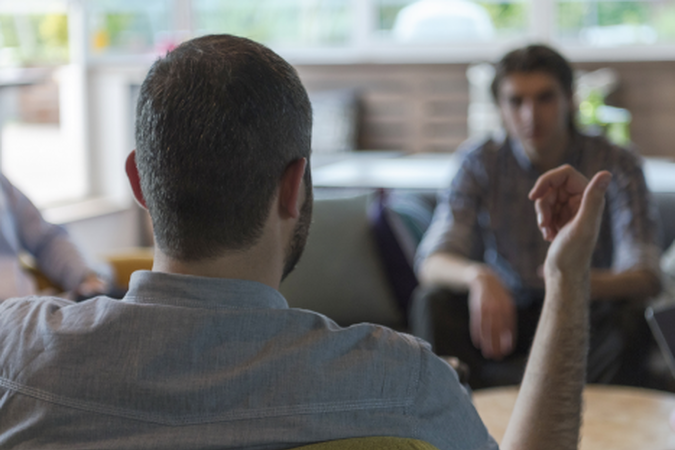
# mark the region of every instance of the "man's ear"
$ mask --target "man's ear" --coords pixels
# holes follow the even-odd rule
[[[125,167],[126,172],[134,195],[137,201],[143,208],[147,209],[146,203],[141,189],[139,176],[135,158],[135,150],[133,150],[128,156],[126,160]]]
[[[307,164],[307,158],[300,158],[290,163],[286,168],[282,177],[279,192],[279,211],[283,218],[298,218],[300,215],[300,210],[305,197],[301,197],[305,189],[301,189]]]

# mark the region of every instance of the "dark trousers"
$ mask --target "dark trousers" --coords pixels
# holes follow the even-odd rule
[[[541,311],[542,301],[535,301],[530,306],[517,309],[517,344],[513,353],[500,361],[488,360],[474,347],[470,337],[468,301],[466,294],[458,294],[444,288],[420,288],[414,293],[410,314],[410,326],[413,334],[431,343],[435,353],[442,356],[455,356],[469,366],[469,385],[474,389],[517,384],[521,381]],[[641,385],[644,378],[646,350],[649,340],[649,331],[643,315],[644,307],[633,303],[618,301],[596,301],[591,303],[590,320],[590,341],[587,374],[587,383]]]

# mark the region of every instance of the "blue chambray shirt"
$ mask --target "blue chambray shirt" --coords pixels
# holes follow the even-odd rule
[[[351,437],[380,435],[416,438],[429,442],[441,449],[497,449],[455,373],[445,362],[433,355],[426,343],[383,327],[365,324],[342,328],[324,316],[306,310],[290,309],[279,292],[258,282],[185,276],[142,271],[133,274],[128,295],[121,301],[100,297],[77,304],[61,299],[31,297],[0,302],[0,448],[193,449],[282,449],[315,442]]]
[[[82,282],[89,270],[85,260],[77,248],[69,239],[67,234],[63,228],[45,221],[38,210],[27,197],[11,184],[5,176],[0,174],[0,301],[10,297],[34,294],[36,289],[33,279],[20,268],[19,253],[25,251],[34,256],[39,267],[52,281],[59,283],[65,290],[73,290]]]
[[[515,140],[506,139],[502,141],[490,140],[461,149],[463,156],[460,168],[449,189],[440,194],[433,220],[418,249],[416,257],[416,268],[429,255],[436,252],[449,252],[471,259],[484,261],[498,274],[519,305],[525,306],[534,300],[543,298],[543,282],[537,272],[545,259],[549,243],[544,241],[538,228],[533,202],[528,199],[528,194],[541,173],[534,168],[521,145]],[[614,174],[606,195],[606,205],[597,246],[593,255],[592,266],[596,268],[611,268],[616,271],[641,268],[653,271],[658,277],[660,252],[657,214],[647,187],[639,158],[633,152],[611,144],[604,137],[573,134],[564,157],[564,162],[574,167],[589,178],[602,169]]]

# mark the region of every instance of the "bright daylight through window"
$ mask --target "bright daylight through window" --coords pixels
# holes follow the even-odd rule
[[[605,47],[635,45],[647,45],[663,43],[675,43],[675,2],[659,0],[625,1],[594,1],[558,0],[555,6],[556,28],[555,38],[563,44],[574,43],[597,47]]]
[[[246,36],[266,44],[296,64],[317,64],[387,62],[407,63],[422,62],[470,62],[490,60],[505,50],[528,41],[552,42],[571,58],[600,61],[614,58],[627,60],[669,59],[675,49],[675,0],[270,0],[0,0],[0,122],[2,126],[1,157],[2,171],[41,206],[97,195],[96,179],[110,168],[96,166],[107,159],[96,152],[110,152],[101,148],[100,127],[90,125],[92,121],[112,128],[124,123],[124,129],[110,131],[111,135],[122,135],[119,153],[133,141],[129,106],[106,110],[111,118],[100,119],[100,108],[92,108],[92,97],[101,97],[108,86],[93,79],[130,67],[142,76],[152,60],[191,36],[224,32]],[[127,80],[126,92],[131,92],[137,83]]]
[[[0,66],[0,116],[2,121],[1,162],[2,172],[40,206],[80,198],[86,194],[86,171],[84,150],[74,137],[79,125],[68,121],[68,108],[64,101],[72,84],[67,66],[69,61],[67,3],[53,1],[47,2],[28,1],[24,2],[4,2],[0,4]]]

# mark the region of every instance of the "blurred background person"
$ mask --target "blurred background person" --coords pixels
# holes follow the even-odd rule
[[[39,211],[28,198],[17,189],[4,175],[0,174],[0,301],[13,297],[32,295],[38,293],[37,283],[33,274],[29,273],[21,261],[22,251],[33,257],[37,267],[51,282],[67,292],[69,297],[76,299],[108,291],[111,285],[105,280],[91,267],[63,228],[45,221]]]
[[[573,69],[557,51],[542,45],[532,45],[510,52],[497,64],[492,89],[507,134],[502,140],[494,138],[464,146],[461,167],[450,188],[440,199],[431,225],[418,250],[417,261],[418,276],[423,287],[414,300],[412,311],[413,332],[433,343],[436,353],[454,356],[468,364],[471,372],[469,383],[474,388],[519,383],[540,314],[544,290],[540,271],[549,245],[537,233],[538,220],[527,195],[541,173],[562,164],[569,164],[587,176],[607,169],[614,175],[608,191],[601,232],[592,262],[591,283],[591,342],[587,381],[599,383],[640,384],[645,342],[649,335],[643,316],[645,301],[660,291],[658,228],[639,157],[631,151],[612,144],[603,137],[583,135],[575,126],[574,117],[577,109],[573,100]]]

